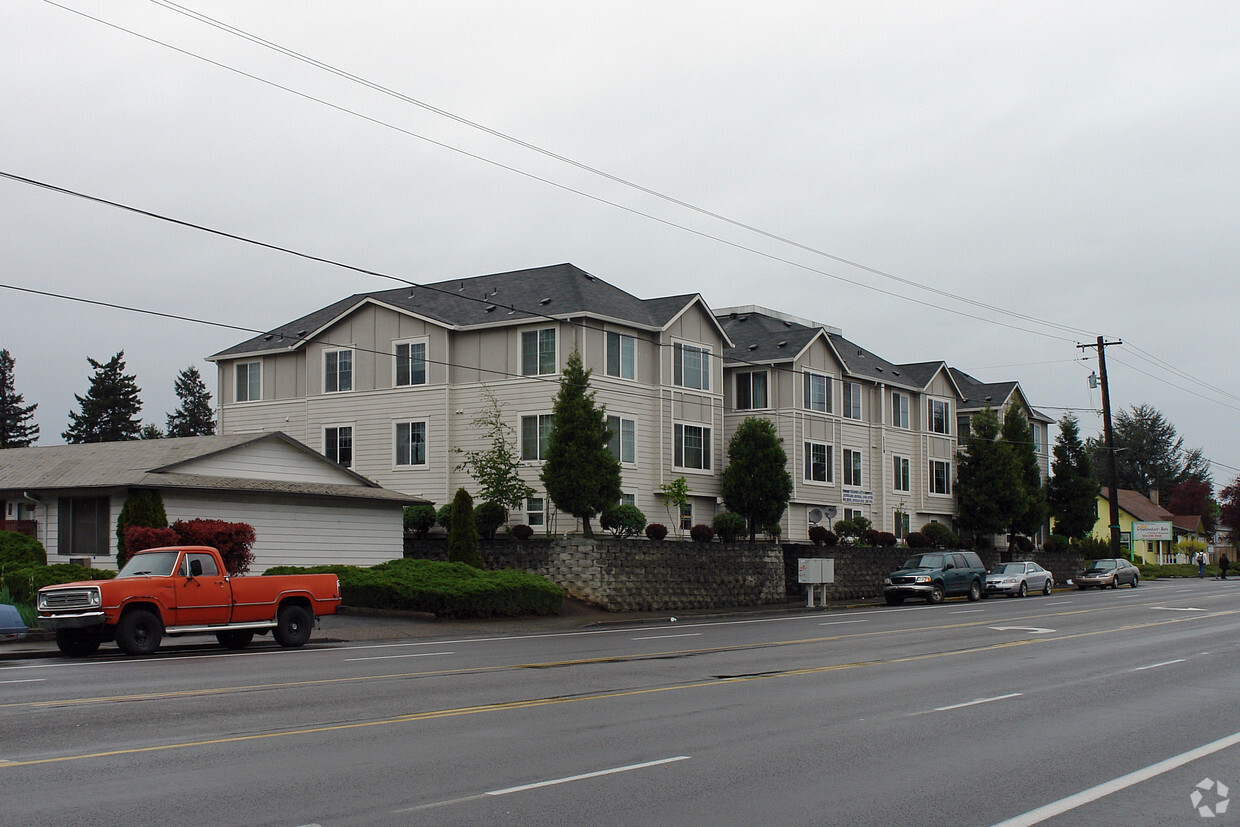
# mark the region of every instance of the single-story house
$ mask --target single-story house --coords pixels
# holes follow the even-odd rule
[[[258,574],[275,565],[359,564],[372,565],[403,556],[403,506],[427,502],[419,498],[391,491],[334,462],[282,432],[261,433],[22,448],[0,450],[0,526],[32,534],[47,548],[49,563],[74,561],[102,568],[115,568],[117,519],[131,491],[146,489],[160,493],[169,522],[199,518],[248,523],[255,529],[254,562],[249,573]]]
[[[1117,489],[1117,496],[1121,537],[1128,537],[1128,544],[1124,551],[1130,552],[1136,559],[1151,563],[1165,563],[1176,562],[1172,546],[1180,538],[1205,540],[1201,516],[1178,516],[1136,491],[1125,489]],[[1098,519],[1092,532],[1093,536],[1104,541],[1110,541],[1109,502],[1109,488],[1102,487],[1097,499]],[[1171,540],[1140,539],[1134,531],[1133,523],[1170,523]]]

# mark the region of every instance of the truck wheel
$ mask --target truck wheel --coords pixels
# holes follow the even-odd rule
[[[56,641],[58,649],[64,654],[70,657],[87,657],[93,654],[99,649],[101,638],[98,632],[94,630],[74,629],[62,629],[56,631]]]
[[[132,655],[150,655],[158,649],[164,631],[158,616],[146,609],[132,609],[125,613],[117,625],[116,638],[118,646],[126,653]]]
[[[252,630],[229,630],[216,633],[217,640],[223,646],[229,649],[237,650],[245,648],[253,639],[254,633]]]
[[[968,596],[969,601],[977,601],[981,599],[982,595],[982,590],[980,582],[975,579],[971,584]]]
[[[943,585],[940,583],[934,583],[930,592],[927,598],[927,602],[931,604],[941,604],[944,600],[945,595]]]
[[[311,635],[312,617],[306,609],[296,604],[289,604],[280,608],[277,617],[277,625],[273,631],[273,635],[277,643],[284,647],[300,647],[308,641]]]

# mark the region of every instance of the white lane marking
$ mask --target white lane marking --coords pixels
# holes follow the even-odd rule
[[[861,623],[868,622],[864,619],[857,619],[859,620],[836,621],[832,621],[819,623],[820,626],[839,625]]]
[[[1204,612],[1206,609],[1191,607],[1176,607],[1154,606],[1150,606],[1150,610],[1174,611],[1187,612]]]
[[[405,813],[434,808],[481,799],[486,796],[494,797],[546,787],[636,770],[665,765],[689,759],[691,756],[682,755],[656,760],[553,779],[490,791],[479,794],[438,802],[425,804],[393,811],[397,813]]]
[[[951,611],[950,614],[980,613],[985,610],[979,609],[969,609],[967,610],[959,610]]]
[[[1017,692],[1004,695],[987,698],[980,698],[970,701],[957,704],[939,707],[935,708],[934,711],[948,711],[977,705],[1019,697],[1024,693]]]
[[[1058,601],[1054,602],[1047,602],[1042,605],[1046,606],[1071,605],[1072,601]]]
[[[24,679],[6,680],[0,681],[0,684],[14,684],[21,683],[42,682],[46,680],[42,678],[34,678],[30,679]]]
[[[377,660],[412,658],[455,654],[451,651],[445,652],[428,652],[362,657],[352,658],[346,658],[344,662],[372,661]]]
[[[1162,662],[1140,667],[1137,667],[1130,670],[1131,672],[1147,670],[1180,663],[1186,662],[1186,659],[1177,659],[1163,662]]]
[[[655,640],[671,638],[679,638],[697,636],[701,636],[702,633],[687,633],[681,634],[661,635],[638,637],[631,638],[631,640],[637,641],[646,640]]]
[[[997,631],[1022,631],[1034,634],[1040,634],[1053,633],[1055,629],[1037,627],[1015,626],[990,626],[989,629]]]
[[[1035,809],[998,823],[993,827],[1029,827],[1147,780],[1202,758],[1240,744],[1240,731],[1223,738],[1156,763]]]

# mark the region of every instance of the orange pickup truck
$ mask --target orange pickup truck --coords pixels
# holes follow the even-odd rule
[[[68,656],[83,657],[93,654],[102,642],[114,640],[123,651],[134,656],[155,653],[163,636],[214,633],[223,646],[237,650],[249,644],[255,634],[271,632],[280,646],[297,647],[308,642],[314,622],[320,616],[334,613],[340,602],[339,580],[334,574],[228,577],[218,551],[207,546],[153,548],[133,555],[114,579],[79,582],[45,587],[37,592],[38,626],[55,632],[58,649]]]

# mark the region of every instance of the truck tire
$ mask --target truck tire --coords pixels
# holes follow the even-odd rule
[[[60,652],[70,657],[87,657],[95,653],[100,647],[101,637],[97,630],[89,629],[62,629],[56,631],[56,643]]]
[[[158,616],[146,609],[131,609],[122,616],[116,628],[116,638],[119,648],[131,655],[150,655],[158,649],[163,633],[162,624]]]
[[[311,635],[313,619],[309,612],[300,605],[288,604],[280,608],[277,615],[277,625],[273,631],[273,635],[277,643],[284,647],[300,647],[308,641]]]
[[[931,604],[940,604],[944,602],[945,595],[943,583],[937,583],[932,584],[932,588],[927,597],[927,602]]]
[[[215,633],[220,644],[226,648],[235,650],[244,649],[252,640],[255,633],[251,630],[228,630]]]
[[[982,589],[980,581],[975,579],[971,584],[968,596],[969,601],[975,602],[981,599],[983,595]]]

